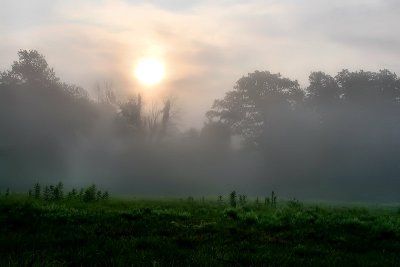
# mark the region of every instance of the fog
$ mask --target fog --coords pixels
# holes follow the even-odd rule
[[[254,71],[237,78],[222,98],[216,99],[204,113],[204,125],[187,130],[179,126],[179,103],[172,97],[153,102],[138,93],[132,93],[130,97],[119,97],[112,87],[105,83],[99,85],[95,95],[83,88],[60,80],[43,55],[34,50],[20,50],[15,60],[0,76],[0,187],[24,192],[35,183],[54,183],[62,181],[67,188],[95,184],[117,195],[156,196],[215,196],[235,190],[251,196],[266,196],[273,190],[281,197],[308,199],[348,201],[399,201],[400,119],[400,79],[388,69],[374,72],[344,70],[332,75],[317,71],[310,74],[308,86],[301,86],[297,81],[269,71]],[[192,105],[197,101],[193,96]]]
[[[119,95],[127,95],[148,92],[132,75],[134,65],[141,57],[154,56],[163,60],[166,66],[166,77],[157,87],[155,95],[174,95],[178,100],[182,113],[178,122],[184,128],[193,127],[200,128],[204,120],[204,114],[214,99],[223,97],[240,77],[256,70],[268,70],[298,80],[303,87],[307,87],[309,73],[320,70],[335,76],[341,69],[378,71],[385,68],[398,73],[400,69],[400,28],[395,26],[400,24],[400,2],[396,0],[306,0],[247,0],[200,1],[118,0],[60,1],[46,0],[2,0],[0,12],[0,70],[7,70],[19,49],[35,49],[44,54],[49,64],[57,70],[57,74],[63,81],[80,85],[92,94],[96,92],[96,83],[111,82]],[[196,98],[196,105],[192,104],[192,98]]]

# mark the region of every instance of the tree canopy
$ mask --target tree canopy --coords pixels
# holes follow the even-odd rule
[[[206,115],[207,120],[202,128],[182,132],[173,127],[174,103],[168,98],[161,104],[145,105],[140,94],[124,100],[119,100],[110,83],[99,89],[99,98],[95,100],[81,87],[61,81],[39,52],[22,50],[9,70],[0,73],[0,166],[0,187],[16,183],[28,186],[35,182],[76,181],[96,179],[96,183],[112,188],[118,188],[118,192],[185,193],[201,190],[218,194],[228,186],[245,188],[256,195],[274,188],[284,195],[310,196],[343,195],[360,197],[368,193],[398,199],[400,147],[400,81],[396,74],[387,70],[375,72],[342,70],[334,76],[319,71],[310,73],[308,87],[303,87],[295,80],[266,71],[256,71],[240,78],[224,98],[216,100]],[[243,141],[242,147],[237,145],[238,138]],[[359,192],[362,183],[366,193]]]
[[[233,90],[228,92],[224,98],[219,100],[215,100],[211,110],[206,113],[207,117],[212,120],[218,120],[229,126],[234,134],[242,135],[249,143],[256,144],[260,135],[265,127],[274,121],[273,113],[285,113],[294,109],[299,102],[301,102],[304,96],[304,91],[301,90],[298,82],[283,77],[279,74],[273,74],[267,71],[262,72],[256,71],[238,80]]]

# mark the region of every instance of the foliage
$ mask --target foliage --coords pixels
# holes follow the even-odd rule
[[[280,205],[275,209],[261,209],[253,203],[246,203],[246,209],[238,209],[219,205],[215,200],[202,203],[200,198],[192,203],[171,199],[135,199],[113,200],[84,205],[79,201],[28,201],[26,195],[17,198],[14,194],[9,197],[0,199],[0,247],[0,266],[77,266],[150,266],[157,265],[164,266],[173,264],[180,266],[264,266],[266,263],[271,266],[396,266],[400,259],[400,218],[395,208],[382,207],[350,206],[303,204],[301,209]]]
[[[22,186],[31,182],[29,177],[42,177],[43,181],[56,183],[58,178],[66,182],[72,170],[81,170],[84,165],[86,176],[104,181],[113,174],[114,182],[133,189],[139,183],[146,193],[160,193],[170,185],[177,183],[172,189],[177,193],[194,194],[185,190],[192,187],[192,180],[212,186],[223,184],[229,180],[239,183],[249,183],[251,191],[259,195],[265,187],[284,188],[295,196],[301,193],[332,199],[340,195],[350,200],[398,201],[398,168],[400,144],[398,136],[400,129],[400,80],[395,73],[385,70],[375,72],[343,70],[332,76],[322,72],[314,72],[310,74],[308,87],[301,88],[296,80],[266,71],[256,71],[240,78],[229,92],[221,99],[217,99],[207,114],[209,119],[202,128],[185,132],[173,131],[174,103],[167,99],[160,105],[147,105],[140,95],[121,102],[108,82],[98,100],[91,99],[86,91],[77,85],[62,83],[43,55],[34,50],[21,50],[9,69],[0,73],[0,137],[1,177],[0,186],[5,187],[16,184]],[[62,196],[52,195],[60,190],[56,187],[46,189],[43,184],[40,191],[40,199],[65,198],[69,194]],[[266,206],[275,205],[269,197],[263,200]],[[80,199],[84,197],[85,190],[76,190]],[[364,184],[365,193],[358,190],[360,184]],[[317,183],[321,190],[312,190]],[[32,189],[32,198],[39,198]]]
[[[240,219],[239,218],[238,211],[235,209],[229,208],[231,209],[227,209],[225,212],[226,216],[234,220]]]
[[[78,194],[77,189],[73,188],[72,189],[71,191],[67,193],[67,199],[74,199],[78,197]]]
[[[287,206],[290,208],[295,209],[300,209],[304,206],[303,205],[300,201],[295,198],[292,199],[287,202]]]
[[[234,134],[238,134],[244,137],[248,144],[258,145],[260,137],[263,131],[264,125],[269,123],[272,118],[271,114],[275,108],[279,108],[281,112],[290,111],[297,102],[301,102],[304,95],[297,81],[293,81],[278,74],[273,74],[267,71],[262,72],[256,71],[238,80],[232,91],[228,92],[224,98],[220,100],[215,100],[211,110],[206,113],[207,117],[211,120],[217,120],[229,126]]]
[[[94,184],[85,189],[82,200],[85,202],[92,202],[96,200],[96,195],[97,189],[96,191],[96,187]]]
[[[246,204],[247,200],[247,196],[245,195],[240,195],[239,193],[239,204],[243,206],[244,205]]]
[[[271,205],[272,207],[276,207],[277,203],[277,197],[274,191],[272,191],[271,194]]]
[[[229,196],[230,200],[230,206],[234,208],[237,206],[237,196],[236,191],[232,191]]]
[[[120,104],[120,112],[121,114],[134,129],[134,131],[139,132],[143,131],[142,130],[143,121],[142,116],[142,99],[140,93],[137,98],[130,98],[127,102],[123,103]]]
[[[41,187],[39,183],[36,183],[34,186],[34,198],[36,199],[40,199],[41,197]]]
[[[101,192],[101,190],[97,190],[96,185],[92,184],[92,185],[86,188],[82,188],[78,191],[76,188],[72,188],[68,193],[64,194],[64,186],[62,182],[60,182],[55,185],[45,185],[44,187],[43,194],[40,194],[40,189],[43,187],[38,183],[35,184],[33,190],[29,190],[28,192],[34,192],[33,198],[38,200],[43,199],[41,200],[52,202],[56,201],[69,200],[78,200],[86,203],[91,202],[107,200],[109,199],[109,195],[108,191]],[[30,197],[33,193],[28,194]]]
[[[274,191],[272,191],[270,197],[265,197],[264,201],[264,205],[268,207],[271,207],[276,208],[277,204],[277,196]]]
[[[305,108],[310,108],[320,113],[325,121],[329,119],[327,111],[334,109],[343,109],[344,105],[360,106],[375,112],[379,109],[400,105],[400,81],[396,75],[388,70],[381,70],[377,73],[364,71],[354,72],[343,70],[333,77],[322,72],[312,72],[309,77],[309,85],[303,92],[297,81],[293,81],[278,74],[273,74],[267,71],[250,73],[237,81],[232,91],[227,92],[224,98],[215,100],[211,110],[207,112],[207,117],[212,121],[221,122],[229,127],[234,134],[239,134],[248,142],[258,146],[262,144],[261,139],[265,137],[264,133],[274,127],[283,127],[282,122],[291,117],[297,120],[296,113],[304,112]]]
[[[339,191],[349,199],[354,199],[359,184],[368,185],[368,192],[363,200],[386,200],[390,193],[392,200],[397,201],[399,196],[389,187],[400,187],[397,179],[400,143],[398,137],[400,130],[400,121],[398,117],[400,110],[400,79],[396,74],[388,70],[379,70],[378,72],[341,70],[334,77],[322,72],[312,72],[309,77],[309,85],[302,89],[296,81],[265,71],[255,71],[239,79],[231,90],[227,92],[223,98],[216,100],[206,115],[212,123],[223,123],[230,133],[240,137],[242,151],[258,152],[265,168],[263,175],[266,180],[284,186],[292,192],[316,192],[310,189],[317,183],[327,190],[320,195],[324,197],[330,194],[336,197]],[[380,194],[376,193],[379,187]]]
[[[109,195],[108,191],[104,191],[101,197],[101,200],[108,200],[109,199]]]

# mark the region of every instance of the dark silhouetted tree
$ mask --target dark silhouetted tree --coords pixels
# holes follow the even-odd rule
[[[160,135],[163,136],[166,134],[168,124],[170,117],[171,102],[172,101],[169,100],[165,101],[164,107],[162,112],[163,114],[161,125],[161,130]]]
[[[260,137],[265,130],[275,123],[276,113],[280,114],[289,112],[295,108],[297,104],[303,100],[304,94],[297,81],[293,81],[278,74],[273,74],[267,71],[256,71],[238,80],[233,90],[228,92],[222,100],[215,100],[211,110],[205,114],[211,120],[217,120],[229,126],[233,134],[237,134],[243,137],[248,144],[258,146],[260,141]]]
[[[318,108],[320,112],[322,109],[329,108],[333,105],[337,104],[340,99],[341,95],[341,90],[336,81],[333,77],[322,72],[312,72],[309,77],[309,86],[307,89],[307,93],[308,100],[312,106]]]
[[[139,93],[137,98],[131,98],[126,102],[121,104],[120,107],[120,111],[123,117],[124,118],[125,118],[127,122],[133,129],[136,133],[141,133],[143,129],[142,128],[143,121],[142,114],[142,101],[141,96]]]

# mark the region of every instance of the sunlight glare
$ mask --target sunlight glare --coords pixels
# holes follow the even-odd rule
[[[165,74],[165,69],[164,65],[159,59],[153,58],[147,58],[140,60],[137,64],[135,70],[135,77],[142,83],[146,85],[153,85],[157,84],[164,78]]]

